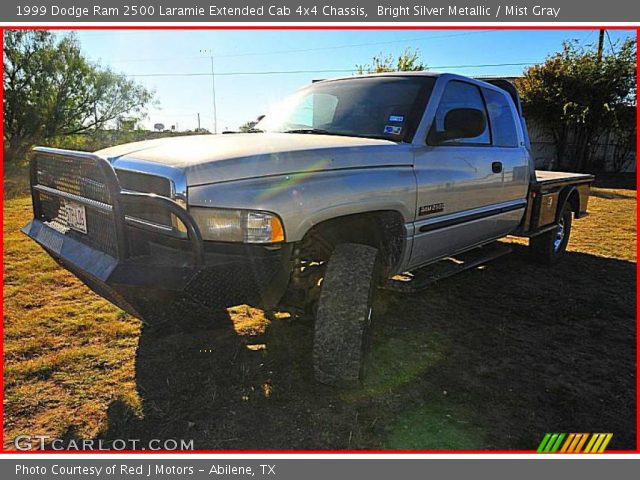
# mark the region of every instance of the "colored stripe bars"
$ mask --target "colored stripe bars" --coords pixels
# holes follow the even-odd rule
[[[586,453],[595,454],[604,452],[613,435],[612,433],[568,433],[547,433],[542,440],[537,450],[537,453]]]

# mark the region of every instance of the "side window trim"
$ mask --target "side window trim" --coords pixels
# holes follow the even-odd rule
[[[447,81],[438,100],[438,105],[434,114],[434,116],[426,136],[425,139],[425,144],[435,147],[493,147],[493,136],[489,114],[485,97],[482,91],[482,88],[475,84],[461,79],[454,78]],[[434,126],[436,121],[437,112],[439,108],[448,87],[453,82],[471,86],[476,89],[482,102],[489,136],[489,143],[483,143],[457,142],[451,142],[435,145],[429,143],[429,133]]]

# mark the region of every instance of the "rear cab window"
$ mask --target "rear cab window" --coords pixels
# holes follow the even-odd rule
[[[488,113],[492,136],[492,144],[497,147],[519,147],[517,128],[512,109],[506,94],[489,88],[482,88],[485,99]]]

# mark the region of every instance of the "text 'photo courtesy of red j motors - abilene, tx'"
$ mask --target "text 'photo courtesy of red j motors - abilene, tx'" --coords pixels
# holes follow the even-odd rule
[[[3,53],[3,438],[2,453],[435,454],[526,454],[536,458],[637,453],[637,205],[636,201],[638,33],[634,25],[395,25],[392,21],[417,15],[413,9],[383,12],[360,6],[365,14],[392,17],[385,25],[295,23],[305,10],[321,23],[322,5],[290,10],[289,25],[204,25],[75,24],[47,7],[22,5],[18,25],[0,25]],[[129,475],[205,474],[203,469],[157,471],[149,464]],[[101,474],[97,471],[30,471],[26,465],[15,476]],[[251,470],[214,472],[221,475],[269,476],[269,469]],[[78,21],[100,22],[91,11]]]

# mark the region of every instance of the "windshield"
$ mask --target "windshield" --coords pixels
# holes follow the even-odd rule
[[[255,126],[259,131],[338,135],[387,139],[395,141],[410,141],[423,112],[434,83],[434,77],[418,76],[380,76],[348,79],[315,83],[295,93],[278,105]]]

